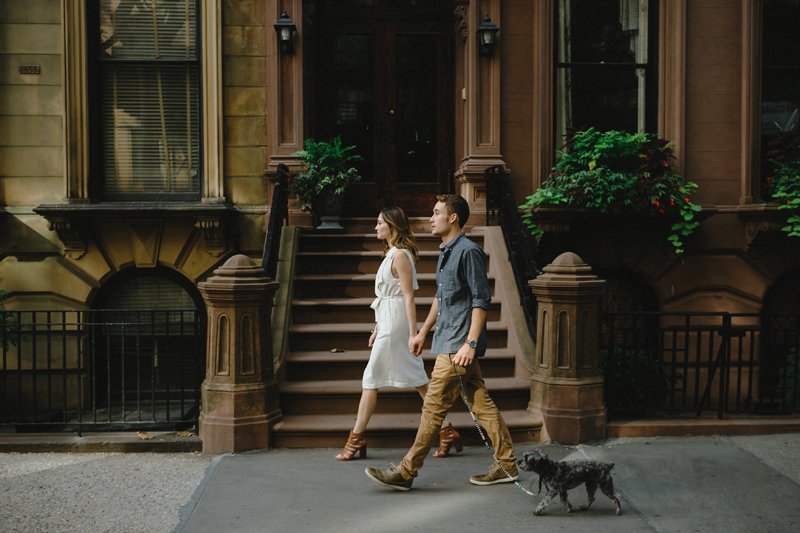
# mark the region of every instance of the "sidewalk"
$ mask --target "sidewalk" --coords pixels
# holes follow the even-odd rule
[[[183,509],[177,531],[192,533],[231,531],[319,532],[481,531],[646,532],[792,532],[800,529],[800,433],[740,437],[638,438],[613,439],[592,445],[564,446],[549,444],[520,445],[515,449],[519,458],[527,450],[541,449],[553,459],[591,458],[616,463],[613,471],[616,488],[622,497],[622,516],[615,516],[613,504],[598,491],[592,510],[567,515],[558,501],[549,505],[545,517],[531,514],[541,497],[529,497],[512,484],[476,488],[467,482],[470,475],[485,471],[491,461],[485,447],[471,446],[461,454],[442,460],[429,458],[410,492],[403,493],[380,487],[365,477],[363,468],[399,462],[405,450],[370,449],[368,459],[349,462],[334,462],[335,450],[277,450],[216,457],[191,501]],[[536,474],[521,472],[520,479],[534,493],[539,490]],[[574,507],[585,502],[585,490],[577,488],[569,492]]]

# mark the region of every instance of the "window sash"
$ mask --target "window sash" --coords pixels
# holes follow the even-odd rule
[[[100,93],[96,103],[101,133],[97,137],[100,168],[103,174],[102,195],[104,199],[160,198],[165,199],[198,199],[201,191],[201,123],[200,116],[201,94],[197,0],[124,3],[105,0],[99,5],[99,44],[97,58],[97,73]]]
[[[555,123],[557,146],[572,128],[596,127],[602,129],[621,129],[645,132],[653,103],[657,95],[653,89],[653,81],[656,74],[649,49],[651,37],[650,2],[646,0],[618,0],[617,28],[607,27],[600,31],[616,31],[616,41],[610,39],[611,45],[590,40],[578,41],[573,35],[573,8],[597,9],[596,3],[577,0],[557,0],[555,62]],[[590,79],[592,96],[577,94],[581,86],[581,78]],[[581,31],[577,37],[586,38],[585,32]]]

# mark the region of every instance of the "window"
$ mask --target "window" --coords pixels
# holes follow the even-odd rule
[[[196,0],[101,0],[95,17],[94,66],[94,82],[97,94],[92,95],[94,109],[93,174],[102,176],[101,197],[106,200],[127,200],[140,198],[197,199],[200,192],[200,69],[197,24],[198,5]]]
[[[775,169],[775,160],[793,167],[800,166],[800,131],[798,127],[798,117],[800,106],[800,43],[796,36],[796,29],[800,20],[800,0],[768,0],[763,3],[761,106],[761,173],[765,182]],[[768,182],[762,185],[762,196],[769,196]]]
[[[556,37],[555,108],[556,145],[561,146],[567,132],[592,127],[602,130],[616,129],[634,132],[653,130],[656,126],[657,87],[656,83],[657,63],[656,53],[657,3],[651,0],[556,0]]]

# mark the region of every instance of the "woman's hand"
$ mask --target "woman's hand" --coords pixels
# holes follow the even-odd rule
[[[377,336],[377,329],[376,329],[372,331],[368,341],[368,347],[371,349],[373,345]]]

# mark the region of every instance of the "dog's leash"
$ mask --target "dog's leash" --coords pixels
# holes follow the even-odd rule
[[[507,477],[512,479],[516,487],[529,496],[537,496],[526,488],[517,480],[513,480],[514,477],[508,471],[497,459],[495,455],[495,450],[491,444],[482,427],[479,423],[467,398],[466,391],[460,374],[454,363],[450,357],[450,361],[458,380],[461,391],[462,399],[468,410],[473,420],[473,422],[483,442],[490,454],[494,459],[496,463]],[[541,484],[540,491],[541,493]]]

